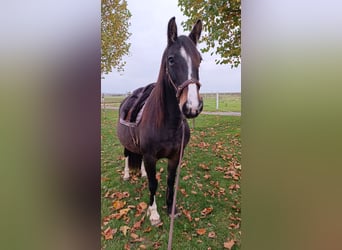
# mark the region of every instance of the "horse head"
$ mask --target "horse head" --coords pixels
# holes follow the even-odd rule
[[[193,118],[199,115],[203,108],[203,100],[199,94],[199,90],[201,85],[199,81],[199,68],[202,58],[196,47],[198,41],[202,30],[202,24],[201,19],[197,21],[192,30],[188,36],[177,36],[177,28],[174,17],[170,19],[168,26],[168,43],[164,55],[166,75],[170,84],[174,88],[180,110],[187,118]]]

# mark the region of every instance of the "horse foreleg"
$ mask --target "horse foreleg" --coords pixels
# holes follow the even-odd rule
[[[172,213],[173,198],[174,194],[174,187],[176,174],[178,163],[178,158],[177,160],[173,159],[174,160],[169,159],[168,164],[168,170],[167,185],[166,196],[166,200],[167,210],[170,217]],[[176,207],[175,208],[175,214],[174,212],[175,217],[181,216],[180,215]]]
[[[160,223],[160,216],[157,210],[157,207],[155,194],[158,186],[158,182],[156,178],[156,160],[152,159],[148,157],[144,157],[145,167],[146,165],[147,174],[149,185],[150,196],[149,207],[147,213],[149,217],[151,224],[152,225],[156,225]]]

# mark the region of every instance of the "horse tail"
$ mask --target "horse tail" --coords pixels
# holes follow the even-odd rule
[[[126,157],[128,157],[128,165],[130,169],[139,169],[141,168],[142,160],[142,155],[134,153],[125,148],[124,151],[125,158]]]

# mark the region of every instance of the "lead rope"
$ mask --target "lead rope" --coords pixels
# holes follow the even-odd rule
[[[184,136],[185,133],[184,122],[182,119],[182,139],[181,143],[180,154],[177,172],[175,183],[175,187],[173,199],[172,209],[171,216],[171,220],[169,232],[168,246],[168,250],[172,250],[173,229],[174,225],[174,221],[176,204],[177,191],[178,187],[180,173],[182,157],[183,157]]]

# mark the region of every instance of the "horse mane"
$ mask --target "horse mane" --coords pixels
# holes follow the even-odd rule
[[[163,110],[163,107],[165,107],[165,90],[164,81],[166,81],[166,75],[165,71],[166,67],[165,53],[164,51],[157,81],[148,101],[149,103],[148,107],[144,107],[148,109],[149,109],[149,113],[152,114],[154,119],[152,119],[148,122],[152,122],[155,123],[156,127],[161,127],[163,124],[164,119],[165,115],[165,110]]]

